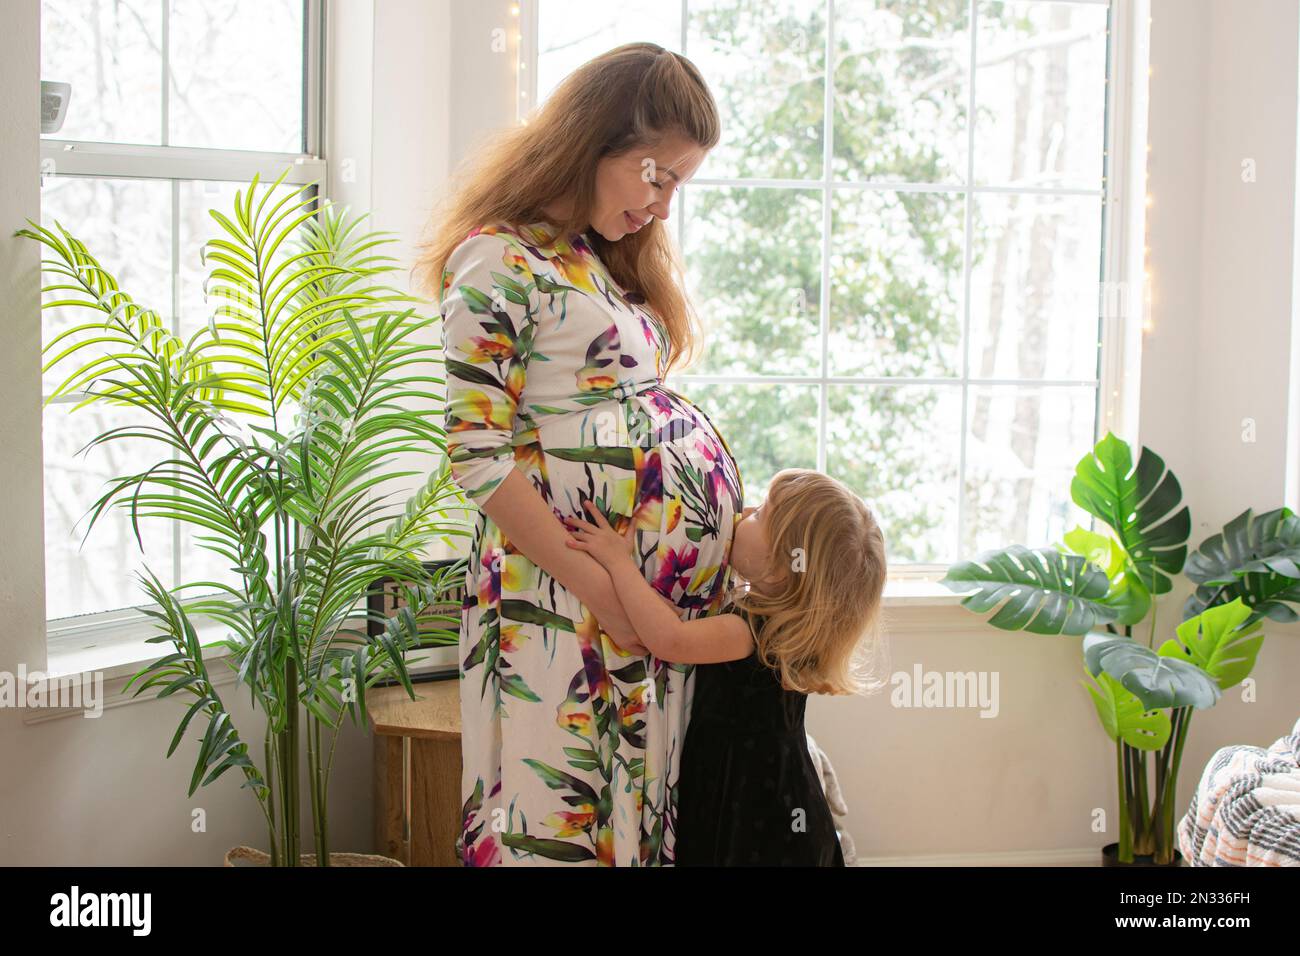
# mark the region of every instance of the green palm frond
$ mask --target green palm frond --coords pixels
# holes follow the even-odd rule
[[[59,224],[19,231],[49,248],[45,307],[89,309],[95,319],[71,327],[46,345],[47,368],[79,362],[54,394],[136,410],[144,420],[98,434],[82,451],[127,439],[147,439],[161,452],[148,468],[112,479],[90,510],[90,530],[110,506],[128,510],[138,542],[141,518],[183,522],[198,545],[227,560],[239,583],[186,582],[168,591],[154,578],[143,582],[177,651],[136,674],[145,687],[197,695],[168,750],[169,757],[198,713],[209,717],[190,792],[239,765],[262,802],[276,859],[298,859],[298,713],[305,708],[318,853],[325,849],[325,785],[332,755],[321,752],[320,725],[337,730],[345,713],[365,719],[365,689],[391,674],[414,696],[404,657],[411,650],[449,641],[456,620],[418,619],[412,610],[436,605],[455,577],[427,571],[418,553],[433,541],[468,533],[455,513],[469,510],[447,463],[437,336],[427,331],[440,317],[419,315],[420,301],[384,283],[398,261],[382,249],[395,239],[360,228],[363,219],[318,202],[308,185],[282,188],[287,169],[267,188],[255,180],[237,194],[232,213],[210,212],[222,232],[204,247],[205,293],[218,307],[186,342],[168,330],[159,314],[136,303],[78,240]],[[201,615],[224,626],[225,660],[267,718],[265,773],[259,771],[210,683],[191,621]],[[376,581],[395,581],[407,607],[371,628],[378,616],[364,604]],[[417,492],[381,492],[380,483],[415,475],[426,478]],[[433,469],[399,470],[395,463],[415,455],[437,457]],[[193,588],[207,592],[182,603],[177,595]]]
[[[170,640],[176,648],[175,652],[149,664],[128,681],[124,689],[128,690],[138,680],[142,681],[132,696],[137,696],[148,688],[161,685],[160,698],[183,691],[195,698],[176,730],[167,753],[168,758],[174,753],[186,729],[197,714],[202,713],[208,718],[208,728],[202,739],[188,793],[192,796],[199,786],[206,786],[232,767],[239,766],[247,778],[244,786],[251,787],[260,798],[266,794],[267,787],[264,777],[248,756],[247,746],[240,738],[208,673],[196,631],[185,608],[146,567],[144,575],[139,575],[145,589],[162,610],[146,610],[147,614],[161,622],[163,633],[148,640],[151,644]]]
[[[214,263],[205,286],[206,295],[225,302],[216,308],[195,348],[233,379],[247,384],[254,405],[275,423],[282,408],[298,398],[304,382],[321,361],[314,356],[322,343],[349,333],[339,316],[344,309],[364,318],[366,307],[383,307],[396,293],[377,286],[353,288],[354,280],[383,270],[376,266],[357,269],[346,260],[355,258],[356,245],[380,242],[375,236],[354,237],[344,225],[312,231],[310,224],[321,211],[311,183],[288,190],[268,207],[287,170],[258,198],[256,176],[248,189],[237,194],[233,219],[213,209],[211,213],[226,235],[209,240],[204,249],[204,261]]]
[[[379,247],[398,242],[397,236],[384,232],[357,233],[367,216],[351,216],[347,210],[327,205],[321,218],[305,221],[296,242],[298,248],[310,253],[310,259],[319,264],[330,264],[344,271],[321,275],[310,283],[299,295],[305,301],[312,298],[320,299],[350,290],[354,296],[378,303],[417,303],[418,299],[398,292],[381,284],[374,284],[358,289],[352,288],[374,276],[381,276],[398,270],[397,257],[376,254]]]

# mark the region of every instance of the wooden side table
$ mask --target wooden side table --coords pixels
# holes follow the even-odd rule
[[[412,700],[401,685],[371,689],[366,696],[371,727],[375,737],[375,851],[403,861],[407,866],[461,866],[455,847],[461,823],[461,722],[458,678],[415,683],[416,700]]]

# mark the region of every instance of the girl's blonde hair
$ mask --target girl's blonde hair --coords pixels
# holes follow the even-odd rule
[[[772,480],[763,507],[772,560],[765,576],[780,583],[770,596],[749,587],[732,592],[734,605],[764,619],[762,628],[753,629],[759,658],[778,672],[785,688],[805,693],[854,694],[883,687],[883,675],[876,667],[883,644],[881,608],[887,570],[884,536],[870,508],[845,485],[813,469],[783,469]]]
[[[640,42],[622,45],[590,60],[567,76],[527,124],[503,130],[459,167],[445,198],[432,215],[433,238],[421,243],[414,269],[417,286],[436,301],[440,299],[444,265],[453,250],[476,228],[489,223],[520,225],[546,220],[558,227],[557,238],[588,230],[594,205],[598,160],[656,146],[666,134],[676,133],[708,151],[720,141],[720,122],[716,102],[698,69],[685,57],[652,43]],[[640,230],[611,243],[591,229],[588,242],[615,281],[627,292],[639,295],[664,326],[671,344],[669,368],[685,367],[696,357],[702,344],[699,317],[684,290],[685,277],[680,256],[666,226],[653,216]],[[572,215],[557,223],[542,208],[571,194]]]

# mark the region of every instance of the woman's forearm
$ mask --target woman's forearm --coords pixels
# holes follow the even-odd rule
[[[616,595],[608,573],[597,561],[586,554],[566,547],[568,532],[539,493],[519,470],[513,469],[480,508],[500,529],[513,546],[577,597],[596,617],[603,629],[620,644],[636,634]]]

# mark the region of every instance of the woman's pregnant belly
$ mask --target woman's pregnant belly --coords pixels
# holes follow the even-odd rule
[[[705,413],[684,397],[659,384],[639,392],[539,420],[534,444],[517,448],[516,463],[540,489],[558,515],[588,518],[582,502],[592,499],[616,528],[624,529],[628,518],[636,523],[636,558],[646,579],[663,595],[696,616],[716,611],[724,597],[734,522],[743,505],[743,485],[732,453]]]

